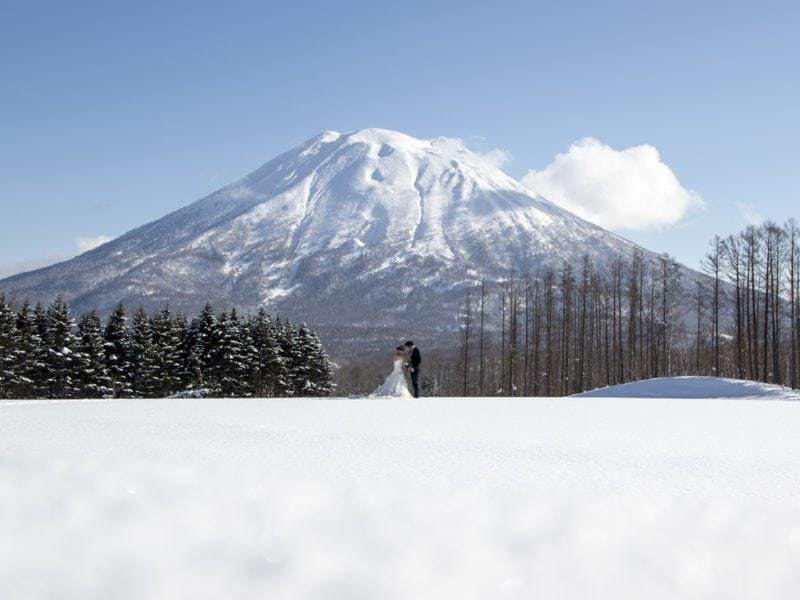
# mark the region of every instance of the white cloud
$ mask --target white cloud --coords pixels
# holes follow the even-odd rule
[[[86,252],[95,248],[112,240],[111,236],[101,234],[94,237],[79,237],[74,240],[79,254]]]
[[[764,217],[756,210],[753,204],[742,202],[737,202],[736,206],[744,223],[748,225],[759,225],[765,221]]]
[[[485,152],[476,152],[482,159],[498,169],[501,169],[505,166],[510,163],[513,157],[509,151],[499,148],[495,148]]]
[[[549,165],[540,171],[531,170],[521,181],[531,190],[587,220],[610,229],[638,230],[673,224],[681,220],[691,208],[703,206],[702,198],[696,193],[683,187],[668,166],[663,162],[656,148],[648,144],[616,150],[594,138],[585,138],[571,145],[567,152],[558,154]]]
[[[500,148],[492,148],[485,151],[478,149],[469,148],[463,139],[457,138],[439,137],[430,141],[435,146],[449,152],[468,152],[477,156],[495,168],[501,169],[513,160],[512,154],[508,151]],[[479,139],[479,136],[472,136],[473,141]]]

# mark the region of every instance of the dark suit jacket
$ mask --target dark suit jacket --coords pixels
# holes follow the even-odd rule
[[[419,349],[415,347],[410,356],[409,361],[410,366],[416,370],[422,362],[421,355]]]

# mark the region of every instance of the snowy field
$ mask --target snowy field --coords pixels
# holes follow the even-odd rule
[[[793,598],[800,585],[800,402],[758,400],[683,400],[602,397],[549,399],[293,400],[231,400],[7,401],[0,403],[0,595],[4,599],[276,599],[513,598],[562,599]]]

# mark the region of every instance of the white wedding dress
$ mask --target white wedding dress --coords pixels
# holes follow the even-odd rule
[[[392,371],[381,386],[369,396],[373,398],[385,397],[402,398],[414,398],[409,389],[403,367],[405,360],[403,357],[399,356],[394,358],[394,365]]]

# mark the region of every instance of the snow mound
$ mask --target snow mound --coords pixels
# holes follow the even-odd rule
[[[709,399],[761,399],[784,400],[800,400],[800,394],[783,386],[752,381],[700,376],[684,376],[655,378],[597,389],[574,395],[580,397],[636,398]]]

